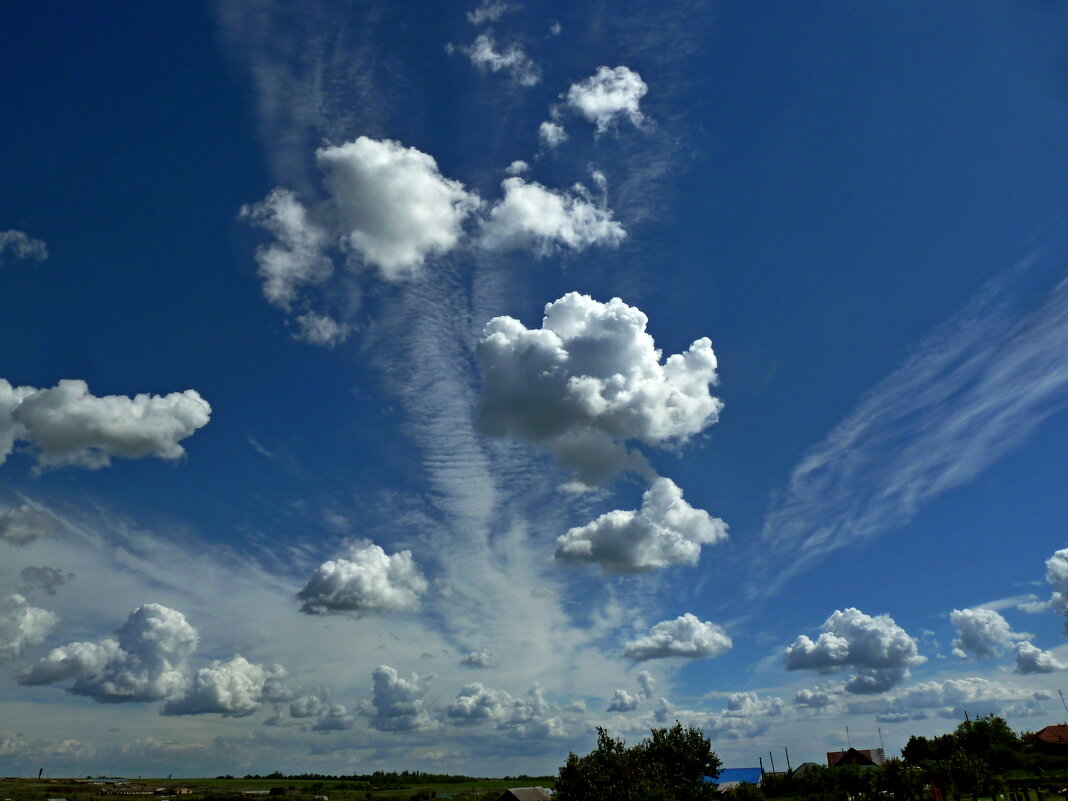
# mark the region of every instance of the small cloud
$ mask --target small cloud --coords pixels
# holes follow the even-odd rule
[[[4,264],[4,257],[9,256],[18,260],[28,260],[41,261],[47,259],[49,254],[46,243],[41,240],[33,238],[21,231],[11,229],[0,232],[0,265]]]
[[[562,31],[562,25],[557,21],[553,21],[549,27],[549,31],[552,36],[559,36]]]
[[[0,541],[17,546],[26,546],[43,537],[50,537],[58,528],[58,521],[48,513],[37,509],[27,504],[0,512]]]
[[[24,585],[22,591],[42,590],[49,595],[54,595],[57,588],[61,586],[74,577],[74,573],[64,572],[56,568],[45,566],[27,566],[20,571],[19,575]]]
[[[523,86],[533,86],[540,82],[541,76],[539,67],[527,55],[519,45],[513,44],[499,51],[493,37],[489,34],[483,33],[478,36],[471,45],[460,48],[475,67],[483,71],[497,72],[504,71],[517,83]]]
[[[1026,641],[1016,642],[1016,672],[1022,674],[1037,674],[1057,672],[1068,670],[1068,665],[1061,662],[1050,652],[1041,649]]]
[[[647,636],[625,643],[623,654],[636,661],[673,657],[694,658],[714,658],[724,653],[732,647],[732,641],[722,628],[709,621],[702,622],[691,613],[686,613],[675,620],[660,622],[653,626]]]
[[[303,603],[300,611],[310,614],[347,614],[358,617],[370,612],[414,611],[419,608],[421,598],[428,590],[428,583],[414,562],[410,551],[406,550],[390,555],[369,540],[348,542],[346,556],[324,562],[297,596]]]
[[[515,176],[521,175],[529,171],[530,165],[526,162],[522,160],[515,160],[506,169],[505,171],[508,175]]]
[[[484,23],[498,21],[509,9],[508,4],[499,0],[483,0],[480,6],[466,14],[468,21],[473,25],[480,25]]]
[[[598,133],[602,133],[615,126],[620,119],[626,119],[636,126],[640,126],[644,119],[640,109],[640,101],[648,91],[648,87],[637,73],[624,66],[613,68],[600,66],[594,75],[570,87],[566,96],[567,105],[590,122],[595,124]]]
[[[295,318],[299,330],[294,335],[294,339],[310,344],[329,348],[333,348],[345,341],[351,332],[351,326],[339,322],[330,316],[309,311]]]
[[[482,649],[468,653],[461,661],[460,664],[465,667],[476,668],[486,668],[495,666],[497,664],[491,652],[485,649]]]
[[[538,137],[542,145],[551,149],[557,147],[568,139],[568,134],[562,125],[556,122],[550,121],[543,121],[540,125],[538,131]]]
[[[8,661],[19,657],[26,648],[41,643],[59,620],[55,613],[30,605],[21,594],[13,594],[0,599],[0,661]]]

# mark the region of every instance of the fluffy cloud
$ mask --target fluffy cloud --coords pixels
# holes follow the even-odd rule
[[[25,546],[42,537],[50,536],[57,528],[57,521],[50,515],[25,504],[19,507],[12,508],[0,513],[0,540],[16,546]],[[4,451],[0,442],[0,463],[2,463]],[[0,425],[0,435],[2,435],[2,425]],[[0,393],[4,387],[0,385]]]
[[[288,311],[295,300],[301,285],[321,283],[329,278],[333,272],[333,263],[323,250],[330,243],[326,229],[311,220],[309,213],[292,192],[277,187],[261,202],[242,206],[241,218],[270,232],[276,240],[271,244],[259,246],[256,251],[258,272],[263,282],[262,291],[269,302]]]
[[[332,348],[344,342],[351,332],[351,326],[339,322],[329,315],[324,315],[309,311],[299,316],[295,320],[298,330],[294,338],[309,344]]]
[[[24,591],[39,589],[50,595],[54,595],[57,588],[64,584],[73,577],[73,573],[66,573],[56,568],[47,566],[27,566],[20,571],[19,576],[24,585]]]
[[[482,225],[480,241],[483,247],[493,250],[528,248],[543,256],[550,255],[562,246],[578,252],[593,245],[617,246],[627,235],[621,224],[612,218],[612,210],[594,203],[588,189],[577,183],[571,192],[552,190],[536,182],[527,182],[520,176],[511,176],[502,182],[503,198],[494,205]]]
[[[289,707],[289,713],[291,717],[300,719],[302,718],[319,717],[328,711],[328,707],[324,700],[317,695],[313,694],[304,694],[292,701]]]
[[[648,92],[648,87],[637,73],[624,66],[613,68],[600,66],[594,75],[570,87],[566,96],[567,105],[596,126],[598,133],[604,133],[621,119],[625,118],[638,127],[644,119],[639,107],[641,99]]]
[[[908,678],[910,667],[925,662],[926,658],[919,655],[915,641],[887,615],[872,617],[854,608],[834,612],[821,627],[822,632],[816,642],[801,634],[784,653],[786,670],[815,670],[821,672],[829,672],[849,667],[857,672],[843,688],[850,693],[872,693],[883,692]]]
[[[310,614],[350,614],[358,617],[369,612],[413,611],[419,608],[420,598],[427,592],[428,584],[407,550],[390,555],[369,540],[349,542],[346,557],[328,561],[319,566],[312,577],[298,595],[303,602],[301,611]]]
[[[1068,548],[1056,551],[1046,562],[1047,569],[1045,577],[1054,590],[1049,602],[1049,607],[1068,618]],[[1065,629],[1068,630],[1068,622]]]
[[[1041,649],[1026,641],[1022,641],[1015,644],[1016,654],[1016,672],[1023,674],[1048,673],[1068,670],[1068,665],[1061,662],[1050,652]]]
[[[492,654],[483,648],[469,653],[462,659],[460,664],[465,667],[478,668],[486,668],[494,666],[496,662]]]
[[[490,34],[483,33],[469,46],[462,48],[462,52],[468,57],[473,65],[481,70],[495,72],[503,71],[509,74],[514,81],[524,86],[535,86],[540,80],[540,69],[517,44],[512,44],[502,51],[498,50],[493,38]]]
[[[463,221],[480,205],[477,196],[467,192],[461,183],[443,177],[433,157],[414,148],[408,148],[395,141],[361,137],[341,145],[317,150],[317,161],[330,191],[342,247],[362,261],[377,268],[384,279],[392,281],[402,280],[419,271],[427,259],[452,251],[460,242]]]
[[[641,689],[636,693],[631,693],[624,689],[616,689],[606,711],[624,712],[634,710],[642,703],[651,698],[655,691],[656,683],[652,674],[647,671],[641,671],[636,678]]]
[[[163,708],[163,715],[189,715],[214,713],[229,717],[242,717],[256,713],[271,690],[271,679],[279,680],[287,674],[278,664],[268,669],[250,662],[239,654],[226,662],[215,660],[210,666],[199,669],[194,676],[191,686],[183,697],[168,701]]]
[[[797,706],[813,709],[821,709],[831,706],[837,699],[841,691],[841,687],[826,685],[813,688],[803,688],[794,695],[793,703]]]
[[[99,642],[75,642],[54,649],[38,663],[19,674],[19,683],[26,685],[43,685],[74,679],[70,692],[92,698],[99,702],[148,701],[181,697],[186,689],[186,664],[198,641],[198,634],[180,612],[151,602],[135,609],[116,633],[117,638],[107,638]]]
[[[876,698],[850,700],[847,710],[852,714],[875,714],[878,720],[922,719],[930,711],[942,717],[960,718],[965,707],[972,715],[1011,712],[1018,714],[1034,714],[1050,696],[1046,693],[1003,684],[978,677],[925,682]]]
[[[682,491],[668,478],[657,478],[644,494],[641,509],[637,511],[614,510],[601,516],[587,525],[573,528],[557,539],[556,559],[561,561],[598,563],[607,572],[640,572],[673,565],[693,565],[698,561],[701,545],[718,543],[727,537],[727,524],[702,510],[694,508],[683,500]]]
[[[0,662],[17,658],[26,647],[42,643],[59,618],[51,612],[30,605],[22,595],[12,594],[0,600]]]
[[[433,677],[414,674],[407,678],[402,677],[393,667],[382,665],[373,672],[373,694],[371,704],[365,704],[361,712],[369,717],[371,726],[380,731],[399,731],[428,730],[438,728],[441,724],[430,716],[428,703],[425,696],[430,681]]]
[[[671,355],[664,363],[651,335],[646,330],[648,319],[641,311],[615,298],[605,304],[574,291],[546,306],[541,328],[529,329],[511,317],[495,317],[485,327],[476,352],[485,377],[479,411],[481,428],[490,435],[514,437],[549,446],[566,467],[583,466],[585,483],[594,483],[627,463],[625,441],[636,440],[653,446],[670,447],[679,444],[717,420],[722,403],[709,393],[709,385],[716,381],[716,358],[708,338],[696,340],[685,353]],[[569,456],[568,441],[582,441],[589,447],[602,443],[600,465],[584,464],[581,455]]]
[[[515,160],[507,167],[505,171],[508,175],[515,176],[522,175],[530,170],[530,166],[526,161],[520,160]]]
[[[352,729],[355,723],[355,719],[348,711],[344,705],[336,704],[330,706],[315,724],[310,728],[314,731],[324,732],[343,731]]]
[[[971,655],[979,659],[993,658],[1020,639],[1029,639],[1030,635],[1013,632],[1005,618],[998,611],[982,608],[973,608],[960,610],[954,609],[950,616],[951,621],[958,631],[959,637],[953,641],[953,653],[960,658],[966,658]]]
[[[623,654],[637,661],[670,657],[701,658],[713,658],[724,653],[732,647],[732,641],[722,628],[708,621],[703,622],[691,613],[686,613],[675,620],[660,622],[653,626],[647,636],[625,643]]]
[[[551,148],[557,147],[568,139],[568,134],[561,124],[551,121],[543,121],[540,125],[538,131],[538,137],[540,142],[545,146]]]
[[[0,231],[0,264],[4,263],[4,257],[9,254],[18,260],[29,259],[39,261],[48,258],[48,250],[45,242],[31,237],[21,231],[11,229],[4,231]]]
[[[4,462],[18,439],[30,443],[35,447],[38,468],[78,466],[94,469],[109,465],[112,457],[138,459],[149,455],[174,461],[186,453],[179,443],[210,422],[211,406],[194,389],[162,396],[138,395],[132,397],[112,395],[101,397],[90,395],[86,382],[79,380],[62,380],[53,388],[14,387],[4,379],[0,379],[0,465]]]
[[[508,5],[500,0],[483,0],[482,4],[472,11],[466,14],[468,21],[473,25],[479,25],[488,22],[495,22],[508,11]]]
[[[781,716],[784,708],[784,702],[776,697],[761,697],[752,692],[742,692],[728,694],[726,708],[721,712],[712,715],[701,725],[707,736],[716,739],[747,739],[761,735],[769,729],[774,718]]]
[[[488,688],[478,681],[463,686],[453,703],[448,707],[447,716],[456,725],[467,725],[491,722],[499,729],[508,731],[513,737],[536,739],[566,736],[561,718],[552,714],[554,707],[548,703],[540,686],[532,687],[525,698],[518,698],[505,691]]]

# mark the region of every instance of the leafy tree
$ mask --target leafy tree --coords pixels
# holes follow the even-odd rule
[[[620,801],[711,801],[716,795],[715,787],[702,781],[705,776],[718,777],[721,764],[701,730],[695,727],[684,728],[678,722],[672,727],[652,730],[650,736],[630,748],[620,739],[611,737],[604,728],[598,728],[597,748],[582,757],[571,753],[560,770],[555,789],[557,801],[590,801],[607,798]]]

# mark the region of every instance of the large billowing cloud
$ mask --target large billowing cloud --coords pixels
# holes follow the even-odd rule
[[[41,685],[73,680],[69,692],[89,697],[100,702],[150,701],[181,697],[186,689],[187,661],[198,643],[198,634],[180,612],[151,602],[135,609],[116,633],[116,637],[94,642],[75,642],[54,649],[43,659],[20,674],[19,683],[26,685]]]
[[[683,498],[682,492],[669,478],[657,478],[644,494],[641,508],[636,511],[614,510],[583,526],[573,528],[557,539],[556,559],[560,561],[597,563],[607,572],[640,572],[673,565],[691,565],[697,563],[702,545],[720,543],[727,535],[727,524],[704,511],[690,506]]]
[[[94,469],[109,465],[112,457],[135,459],[150,456],[171,460],[181,458],[186,453],[179,443],[207,424],[211,415],[211,406],[194,390],[162,396],[140,394],[133,397],[111,395],[100,397],[90,394],[86,382],[79,380],[61,380],[54,388],[15,387],[0,378],[0,465],[4,462],[18,440],[34,445],[38,468],[78,466]]]
[[[26,259],[40,261],[48,257],[47,245],[44,241],[34,238],[19,230],[10,229],[0,232],[0,266],[4,263],[5,256],[10,255],[16,259],[22,260]]]
[[[442,176],[433,157],[414,148],[406,147],[395,141],[359,137],[354,141],[317,150],[317,160],[329,189],[342,246],[361,261],[377,268],[383,278],[393,281],[407,278],[419,271],[427,259],[452,251],[460,241],[464,219],[479,205],[478,197],[467,192],[461,183]]]
[[[579,251],[593,245],[617,246],[627,235],[620,223],[613,219],[612,211],[602,204],[597,204],[587,189],[578,183],[571,192],[549,189],[537,182],[528,182],[516,175],[502,181],[503,198],[492,207],[482,226],[480,242],[483,247],[493,250],[530,249],[542,256],[550,255],[561,247]]]
[[[506,73],[517,83],[523,86],[533,86],[539,83],[541,76],[539,68],[518,44],[512,44],[502,50],[498,49],[492,35],[484,33],[478,36],[471,45],[462,48],[462,52],[468,57],[473,65],[483,71],[497,72],[502,71]]]
[[[287,674],[278,664],[267,668],[250,662],[239,654],[227,661],[214,661],[210,666],[199,669],[193,677],[192,683],[185,695],[167,702],[163,708],[163,715],[189,715],[214,713],[229,717],[243,717],[254,713],[259,710],[263,702],[272,698],[272,691]]]
[[[511,317],[495,317],[486,325],[476,351],[485,377],[479,412],[481,428],[490,435],[514,437],[550,447],[565,466],[580,470],[579,477],[586,484],[594,483],[635,462],[624,443],[634,440],[653,446],[672,448],[716,421],[723,404],[709,393],[709,385],[716,381],[716,358],[708,338],[697,339],[685,353],[670,355],[664,363],[647,327],[647,316],[616,297],[605,304],[575,291],[546,306],[541,328],[529,329]]]
[[[640,125],[644,119],[640,109],[640,101],[648,91],[648,87],[637,73],[624,66],[613,68],[601,65],[594,75],[570,87],[566,96],[567,105],[590,122],[595,124],[598,132],[603,133],[613,126],[621,119],[626,119],[635,125]]]
[[[1049,673],[1068,670],[1068,666],[1056,658],[1052,653],[1043,650],[1026,641],[1022,641],[1015,644],[1016,656],[1016,672],[1024,674]]]
[[[19,546],[25,546],[42,537],[47,537],[54,533],[58,525],[56,520],[51,515],[26,504],[0,512],[0,541]],[[0,450],[0,463],[2,463],[3,450]],[[0,392],[4,387],[0,386]]]
[[[12,660],[20,656],[25,648],[43,642],[46,637],[58,620],[57,616],[49,611],[30,605],[21,594],[12,594],[0,600],[0,661]]]
[[[980,659],[995,657],[1021,639],[1029,639],[1030,635],[1012,631],[1006,619],[998,611],[982,608],[973,608],[960,610],[954,609],[950,616],[951,621],[958,631],[959,637],[953,641],[953,653],[960,658],[966,658],[970,655]]]
[[[368,717],[372,727],[380,731],[399,731],[428,730],[437,728],[442,724],[430,716],[426,694],[429,683],[433,677],[414,674],[407,678],[400,675],[396,669],[383,664],[373,672],[373,693],[371,702],[363,706],[361,712]]]
[[[784,652],[786,670],[813,670],[824,673],[852,667],[856,672],[843,688],[849,693],[877,693],[887,690],[908,678],[910,667],[926,662],[926,658],[919,655],[915,641],[887,615],[870,616],[855,608],[848,608],[833,613],[822,626],[819,638],[814,641],[804,635],[799,636]]]
[[[303,602],[301,611],[311,614],[346,614],[358,617],[369,612],[396,612],[413,611],[419,608],[421,598],[427,591],[428,583],[414,562],[410,551],[406,550],[390,555],[369,540],[349,542],[346,555],[321,564],[298,596]]]
[[[626,643],[623,651],[624,655],[636,661],[672,657],[697,658],[713,658],[724,653],[732,647],[732,641],[722,628],[709,621],[702,621],[691,613],[686,613],[675,620],[663,621],[653,626],[648,635]]]

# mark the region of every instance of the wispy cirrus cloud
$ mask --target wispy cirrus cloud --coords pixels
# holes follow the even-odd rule
[[[965,484],[1025,440],[1047,417],[1068,403],[1068,301],[1068,278],[1063,277],[1036,302],[1021,304],[1015,289],[1020,276],[1042,257],[1036,255],[1022,263],[1007,279],[991,283],[962,311],[922,340],[911,357],[864,396],[854,410],[800,460],[785,490],[774,498],[766,514],[747,594],[751,597],[772,596],[790,579],[842,547],[873,538],[906,524],[922,507],[949,490]]]

